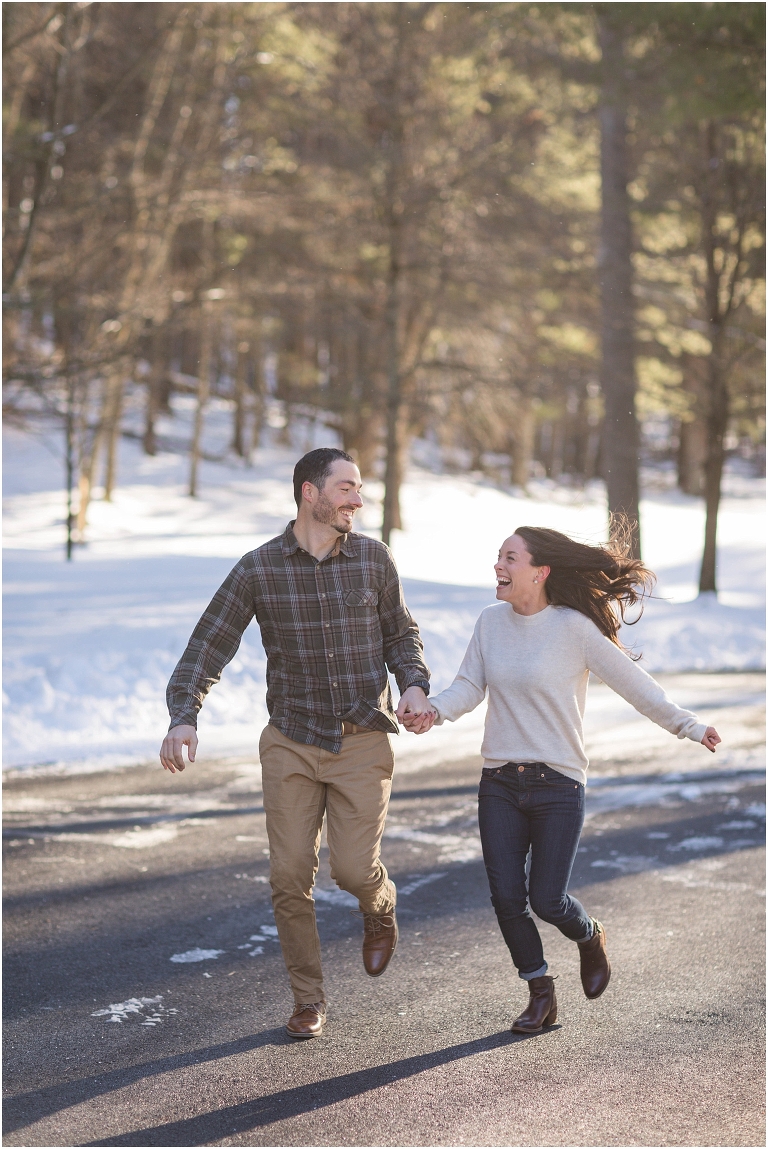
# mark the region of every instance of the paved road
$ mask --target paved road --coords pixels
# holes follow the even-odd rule
[[[403,774],[396,780],[384,856],[400,890],[401,944],[385,977],[373,982],[361,969],[359,924],[322,862],[317,900],[331,1006],[325,1037],[293,1044],[282,1031],[291,1003],[268,904],[266,839],[256,765],[204,762],[175,779],[149,767],[99,774],[12,781],[6,788],[5,1143],[9,1145],[763,1145],[764,778],[754,766],[721,768],[702,751],[698,772],[670,776],[667,746],[662,771],[647,760],[640,776],[604,757],[590,791],[588,820],[572,884],[589,909],[605,922],[615,975],[603,999],[588,1003],[580,993],[575,948],[550,927],[542,927],[561,1006],[558,1026],[537,1037],[512,1036],[508,1026],[526,999],[523,985],[513,974],[490,907],[474,822],[478,758]],[[172,961],[195,950],[209,951],[204,961]]]

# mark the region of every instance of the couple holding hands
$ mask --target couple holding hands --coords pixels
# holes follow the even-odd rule
[[[354,515],[362,505],[360,473],[350,455],[323,447],[302,457],[293,473],[297,515],[281,535],[244,556],[227,577],[199,621],[169,683],[167,695],[171,724],[159,754],[165,770],[184,770],[183,746],[193,763],[197,746],[196,717],[205,697],[237,650],[244,630],[255,617],[267,656],[267,705],[270,717],[259,743],[275,922],[296,1005],[285,1028],[295,1039],[320,1036],[326,1021],[326,1002],[312,892],[324,819],[334,881],[357,898],[363,920],[363,965],[370,977],[383,974],[397,945],[396,889],[379,857],[395,761],[388,735],[398,731],[397,720],[415,734],[460,717],[488,698],[478,802],[483,856],[499,928],[530,999],[511,1029],[530,1034],[556,1022],[557,1001],[533,914],[552,924],[578,946],[583,989],[588,998],[599,998],[611,978],[604,929],[567,890],[584,818],[587,761],[582,724],[590,671],[669,733],[699,742],[713,753],[720,739],[716,731],[670,700],[659,685],[626,654],[618,640],[619,621],[653,584],[653,574],[621,544],[585,545],[549,528],[519,527],[502,543],[495,566],[497,603],[483,610],[452,686],[430,698],[429,675],[417,626],[406,607],[397,570],[387,546],[352,530]],[[394,711],[386,671],[393,673],[402,696]]]

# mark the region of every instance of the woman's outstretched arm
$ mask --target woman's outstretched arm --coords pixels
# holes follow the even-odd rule
[[[481,619],[478,619],[474,632],[458,672],[451,686],[428,700],[437,712],[436,724],[442,724],[443,720],[454,721],[462,715],[475,709],[485,697],[486,683],[480,636]]]
[[[585,658],[588,669],[638,710],[658,725],[680,738],[688,738],[703,745],[713,753],[721,740],[715,729],[701,722],[696,714],[680,707],[671,700],[660,685],[634,662],[618,647],[601,633],[593,623],[585,619]]]

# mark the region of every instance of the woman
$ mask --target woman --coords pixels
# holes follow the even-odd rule
[[[513,1031],[531,1033],[556,1022],[557,1008],[553,979],[548,974],[541,939],[529,909],[579,946],[582,984],[587,998],[599,998],[611,978],[603,925],[566,891],[583,823],[587,759],[584,749],[582,723],[590,671],[660,726],[681,738],[687,737],[713,752],[720,739],[716,731],[668,699],[661,687],[623,651],[617,634],[626,607],[637,603],[654,582],[653,574],[619,542],[600,546],[583,545],[554,530],[521,526],[502,546],[496,566],[498,603],[482,612],[454,684],[430,700],[435,722],[453,721],[476,707],[488,692],[488,706],[482,750],[484,765],[479,791],[479,823],[483,854],[498,923],[520,977],[529,984],[529,1004],[512,1025]],[[530,873],[526,882],[526,860],[530,849]]]

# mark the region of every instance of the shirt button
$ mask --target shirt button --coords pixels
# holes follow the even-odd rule
[[[524,767],[525,766],[522,765],[518,766],[518,772],[524,772]]]
[[[541,777],[541,778],[545,778],[545,776],[542,772]]]
[[[339,686],[338,685],[338,683],[334,681],[332,684],[335,687]]]
[[[333,652],[329,652],[328,657],[330,658],[334,657],[334,653]]]
[[[330,627],[330,623],[328,622],[326,622],[325,625],[326,628],[328,628]]]
[[[320,593],[320,598],[325,598],[326,596],[326,594],[324,593]]]

